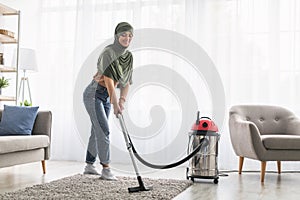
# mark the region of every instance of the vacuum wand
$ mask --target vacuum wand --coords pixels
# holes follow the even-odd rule
[[[152,190],[152,187],[148,188],[145,187],[141,177],[139,173],[137,165],[135,161],[133,152],[132,147],[132,145],[128,138],[128,133],[125,124],[124,119],[122,114],[118,114],[117,117],[119,120],[122,130],[123,134],[126,144],[127,148],[129,152],[132,163],[134,167],[134,168],[137,178],[139,185],[140,186],[128,188],[129,193],[135,192],[146,191]]]

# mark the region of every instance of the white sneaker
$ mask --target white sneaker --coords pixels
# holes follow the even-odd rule
[[[90,164],[87,164],[85,167],[83,174],[87,174],[100,175],[97,171],[94,165]]]
[[[116,181],[117,179],[113,174],[110,169],[111,168],[103,168],[102,171],[101,175],[102,174],[100,178],[105,180],[109,180]]]

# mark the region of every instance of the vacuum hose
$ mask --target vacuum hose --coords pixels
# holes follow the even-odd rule
[[[126,128],[123,116],[124,115],[118,114],[118,118],[119,118],[122,129],[123,132],[128,136],[130,143],[128,148],[132,148],[134,154],[137,159],[143,164],[151,168],[158,169],[167,169],[172,168],[178,166],[187,161],[195,155],[196,155],[197,151],[198,153],[203,146],[203,148],[209,145],[209,141],[205,138],[201,138],[200,141],[199,145],[188,155],[182,159],[176,162],[170,164],[162,165],[153,164],[149,162],[148,162],[141,157],[136,150]]]

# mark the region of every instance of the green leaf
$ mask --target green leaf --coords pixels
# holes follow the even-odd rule
[[[9,86],[9,79],[6,79],[3,75],[0,79],[0,88],[4,88]]]

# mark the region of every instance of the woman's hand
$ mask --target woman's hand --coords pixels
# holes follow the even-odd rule
[[[121,111],[125,110],[124,109],[124,103],[119,101],[119,106]]]
[[[118,114],[122,114],[122,112],[123,108],[122,110],[118,103],[114,103],[116,104],[113,104],[114,113],[117,117]]]
[[[119,103],[118,103],[121,110],[122,112],[124,109],[124,107],[125,99],[126,98],[122,97],[119,99]]]
[[[124,110],[124,106],[125,100],[121,98],[120,98],[118,103],[113,104],[114,112],[114,113],[117,117],[118,114],[122,114],[123,110]]]

